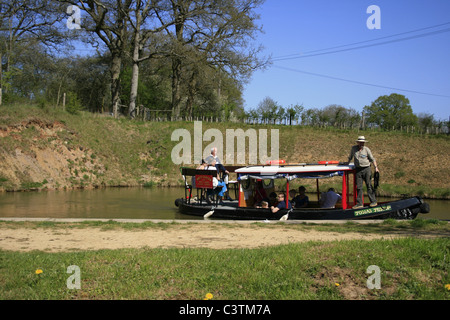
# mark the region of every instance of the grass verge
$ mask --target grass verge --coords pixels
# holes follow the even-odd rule
[[[186,299],[201,300],[210,292],[214,299],[223,300],[286,300],[295,299],[318,300],[353,299],[416,299],[449,300],[450,292],[447,288],[450,283],[449,268],[450,241],[448,237],[421,239],[410,237],[388,240],[364,241],[360,240],[325,242],[315,241],[252,249],[230,249],[220,250],[191,248],[177,249],[124,249],[57,253],[0,251],[0,299]],[[351,223],[336,226],[322,225],[271,225],[278,228],[318,228],[322,230],[358,230],[362,232],[410,231],[434,231],[448,234],[448,223],[422,221],[408,222],[387,221],[376,225],[356,225]],[[381,273],[381,289],[369,289],[366,284],[370,276],[366,269],[373,265],[379,266]],[[80,268],[81,289],[67,289],[67,281],[71,275],[66,269],[73,264]],[[108,227],[121,228],[128,224],[108,223]],[[135,225],[139,228],[161,228],[160,224],[141,226]],[[46,224],[38,227],[57,228],[65,226]],[[2,223],[2,227],[19,227],[14,223]],[[256,224],[254,228],[267,228],[271,226]],[[71,227],[94,227],[81,224]],[[37,227],[28,222],[26,227]],[[166,224],[163,228],[171,228],[171,224]]]

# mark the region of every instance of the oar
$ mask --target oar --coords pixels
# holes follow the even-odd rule
[[[294,210],[293,209],[289,209],[289,211],[278,220],[280,221],[284,221],[288,220],[289,214],[290,213]]]
[[[211,211],[207,212],[203,217],[206,219],[213,215],[214,211],[214,206]]]

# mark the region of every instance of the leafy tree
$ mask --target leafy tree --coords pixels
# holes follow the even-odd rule
[[[351,108],[346,108],[340,105],[333,104],[325,107],[322,111],[324,115],[323,117],[326,121],[326,125],[343,128],[348,127],[354,127],[358,125],[360,121],[360,117],[358,112]]]
[[[256,108],[252,108],[247,112],[245,114],[246,118],[252,123],[258,123],[260,120],[260,115],[257,109]]]
[[[367,119],[367,124],[374,124],[386,130],[399,129],[404,126],[412,126],[417,124],[417,116],[414,115],[408,98],[402,95],[394,93],[388,96],[381,96],[374,101],[370,106],[365,106],[364,109]]]
[[[302,113],[301,118],[302,120],[302,124],[312,126],[316,126],[319,124],[319,120],[320,110],[317,108],[310,108],[312,109],[308,109]]]
[[[418,123],[422,130],[426,131],[428,127],[429,128],[430,128],[436,124],[435,120],[434,119],[434,115],[426,113],[420,113],[418,116]]]
[[[66,111],[74,115],[78,114],[83,108],[80,101],[75,93],[71,92],[68,92],[66,98]]]
[[[302,113],[304,109],[303,105],[299,105],[297,104],[295,105],[290,105],[286,110],[286,116],[289,117],[289,125],[292,125],[292,120],[296,118],[297,117],[301,116]]]
[[[10,76],[18,62],[17,59],[18,48],[25,48],[30,45],[36,47],[37,43],[41,50],[45,46],[50,47],[55,46],[60,43],[64,38],[56,24],[64,18],[65,14],[60,4],[53,1],[49,2],[45,0],[0,0],[0,106],[2,103],[2,98],[3,88],[8,89],[10,84],[3,85],[3,69]],[[5,68],[3,68],[3,62],[5,59]],[[12,80],[9,76],[8,80]]]
[[[297,113],[297,112],[293,106],[292,105],[290,106],[286,109],[286,114],[289,118],[289,125],[292,125],[292,119],[294,119]]]

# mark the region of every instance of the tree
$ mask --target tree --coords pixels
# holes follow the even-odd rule
[[[111,80],[111,88],[112,106],[114,117],[118,117],[120,90],[120,75],[122,64],[123,54],[126,52],[129,38],[128,25],[128,20],[133,0],[90,0],[85,2],[81,1],[67,0],[62,1],[77,6],[88,15],[82,19],[81,28],[89,33],[94,33],[104,44],[108,49],[111,56],[110,70]]]
[[[278,117],[279,111],[279,107],[276,101],[269,97],[265,97],[258,105],[257,112],[261,115],[261,119],[264,123],[268,123],[272,122],[274,125]]]
[[[342,128],[349,127],[353,127],[358,125],[360,121],[360,117],[357,111],[351,108],[347,108],[340,105],[333,104],[325,107],[321,112],[325,115],[324,118],[326,121],[325,125],[330,125],[336,127]]]
[[[257,109],[253,108],[246,112],[246,116],[249,122],[250,120],[251,124],[259,123],[260,119],[260,115]]]
[[[52,46],[62,41],[63,35],[57,27],[56,22],[61,21],[65,15],[65,11],[61,10],[61,5],[56,2],[50,2],[43,0],[0,0],[0,106],[2,103],[2,98],[3,88],[2,84],[3,64],[3,57],[6,56],[6,66],[5,71],[10,73],[10,68],[14,63],[14,54],[16,46],[25,46],[39,42],[42,46]]]
[[[296,117],[300,117],[304,109],[303,105],[299,105],[298,104],[294,105],[290,105],[286,110],[286,113],[289,118],[289,125],[292,125],[292,120],[296,118]]]
[[[257,58],[260,48],[252,48],[250,41],[260,29],[256,24],[258,16],[254,11],[264,0],[169,0],[168,4],[169,8],[161,14],[156,13],[161,25],[169,25],[164,29],[170,41],[170,50],[167,55],[171,58],[172,70],[172,105],[173,117],[178,118],[181,112],[181,93],[183,81],[189,86],[185,92],[189,95],[194,95],[198,80],[204,72],[203,68],[212,68],[219,72],[225,72],[236,78],[249,76],[253,70],[267,63]],[[190,96],[188,100],[191,104],[194,98]],[[192,108],[188,105],[188,114]],[[174,21],[173,25],[168,22]]]
[[[130,94],[129,115],[131,118],[135,118],[136,100],[138,89],[139,77],[139,73],[140,53],[142,49],[142,43],[145,42],[141,34],[141,29],[142,25],[146,18],[149,14],[150,10],[150,0],[144,5],[143,1],[137,0],[135,5],[134,12],[134,22],[130,18],[130,23],[134,30],[133,43],[132,62],[132,66],[131,89]]]
[[[289,118],[289,125],[292,125],[292,119],[294,119],[297,113],[297,112],[292,105],[290,106],[286,109],[286,113]]]
[[[404,126],[412,126],[417,124],[417,117],[414,115],[409,101],[405,96],[394,93],[388,96],[381,96],[374,101],[370,106],[365,106],[364,109],[369,124],[374,124],[386,130],[400,129]]]
[[[175,21],[169,20],[161,25],[155,25],[157,15],[162,16],[162,12],[166,10],[164,6],[165,1],[159,0],[148,1],[136,0],[128,18],[133,31],[132,42],[132,52],[131,54],[132,68],[131,87],[129,109],[129,116],[134,119],[139,82],[139,64],[144,61],[150,59],[159,55],[164,54],[164,48],[159,48],[158,43],[164,43],[161,38],[156,36],[158,33],[172,25]]]
[[[418,122],[421,129],[425,131],[425,132],[433,126],[435,125],[434,115],[426,113],[420,113],[418,116]]]
[[[284,107],[280,106],[278,106],[278,109],[275,115],[275,120],[278,120],[279,122],[280,125],[284,119],[285,120],[287,116],[287,113]]]

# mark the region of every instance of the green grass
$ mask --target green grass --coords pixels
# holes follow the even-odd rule
[[[395,240],[320,242],[284,245],[259,249],[233,249],[223,250],[201,249],[144,249],[104,250],[92,252],[62,253],[33,252],[29,253],[0,252],[0,299],[189,299],[200,300],[208,293],[212,293],[215,299],[289,300],[296,299],[450,299],[450,292],[444,286],[450,283],[449,270],[449,239],[423,240],[407,238]],[[372,264],[381,268],[381,289],[369,290],[366,285],[367,277],[366,270]],[[81,272],[81,289],[67,289],[66,282],[70,275],[66,271],[69,265],[78,265]],[[36,269],[42,269],[42,274],[35,274]]]
[[[450,255],[449,224],[443,221],[418,219],[413,221],[388,220],[377,224],[308,224],[282,225],[252,224],[253,228],[280,228],[280,232],[287,228],[303,231],[308,230],[335,232],[348,232],[396,234],[408,237],[390,240],[320,242],[314,241],[254,249],[130,249],[53,253],[0,251],[0,299],[185,299],[202,300],[206,293],[212,293],[215,299],[287,300],[294,299],[320,300],[339,299],[412,299],[449,300],[450,292],[445,286],[450,283]],[[50,228],[56,231],[63,228],[100,228],[104,230],[161,228],[169,230],[177,223],[137,223],[97,222],[77,223],[33,222],[1,222],[1,228]],[[367,289],[367,267],[377,265],[381,271],[381,289]],[[67,267],[77,265],[81,272],[81,289],[68,289],[66,283],[71,274],[67,274]],[[432,238],[424,239],[410,237],[425,234]],[[229,225],[229,229],[243,227],[238,225]],[[43,270],[41,274],[35,274],[37,269]]]
[[[402,220],[388,219],[374,223],[359,223],[351,221],[342,224],[330,223],[311,223],[307,222],[288,224],[281,222],[270,224],[255,222],[250,225],[255,228],[270,228],[291,229],[301,231],[317,230],[316,231],[347,233],[353,232],[360,233],[391,234],[395,233],[412,234],[447,234],[450,238],[450,224],[446,221],[435,219],[422,219],[418,218],[413,220]],[[137,222],[121,222],[113,220],[104,221],[100,220],[85,220],[87,221],[75,222],[33,221],[0,221],[0,228],[7,228],[11,229],[22,228],[36,229],[41,228],[61,229],[90,228],[100,228],[103,230],[136,230],[161,229],[166,230],[173,226],[195,226],[196,222],[181,223],[173,221],[167,222],[155,222],[151,221]],[[220,224],[220,228],[228,228],[232,229],[241,228],[248,228],[246,224],[241,225],[232,223],[228,224]]]

